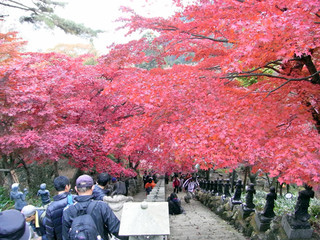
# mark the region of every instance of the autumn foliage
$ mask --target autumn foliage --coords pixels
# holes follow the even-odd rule
[[[318,1],[250,1],[209,1],[193,1],[193,5],[184,6],[180,1],[175,1],[182,9],[169,19],[141,17],[129,9],[122,9],[132,16],[121,19],[129,30],[129,34],[136,31],[152,30],[160,33],[148,47],[157,50],[157,58],[160,62],[168,56],[184,57],[188,60],[192,60],[192,64],[165,70],[155,70],[148,72],[131,70],[113,82],[112,91],[117,91],[132,102],[145,105],[145,113],[137,118],[128,119],[116,128],[119,132],[117,139],[122,139],[124,154],[130,154],[131,149],[137,149],[137,142],[149,142],[148,150],[153,151],[152,158],[161,164],[170,162],[190,166],[198,164],[203,168],[234,168],[242,165],[252,166],[254,171],[260,170],[273,176],[278,176],[280,181],[315,184],[320,180],[319,169],[320,165],[319,150],[319,46],[320,6]],[[116,61],[119,66],[125,68],[148,60],[151,56],[141,56],[141,48],[146,48],[147,41],[141,41],[117,46],[106,58],[106,63],[110,65],[113,56],[122,55],[121,62]],[[135,126],[130,131],[126,132],[129,126]]]
[[[94,66],[83,65],[85,59],[79,58],[70,58],[66,56],[52,53],[44,54],[30,53],[6,66],[2,66],[0,71],[4,74],[1,91],[4,98],[1,104],[1,128],[0,147],[2,156],[18,157],[23,158],[26,163],[31,163],[36,160],[40,162],[57,161],[62,158],[68,158],[71,164],[84,170],[95,168],[98,172],[107,171],[111,174],[116,175],[122,172],[128,175],[132,174],[130,170],[125,170],[121,162],[117,163],[111,160],[103,149],[101,140],[105,130],[104,124],[118,117],[116,111],[111,110],[110,106],[114,100],[107,96],[101,96],[105,84],[105,80]]]
[[[130,9],[122,8],[131,16],[121,19],[129,32],[149,30],[156,32],[152,40],[144,38],[121,45],[115,45],[107,55],[101,57],[96,65],[83,65],[84,58],[72,58],[57,54],[27,54],[9,66],[1,66],[4,102],[1,106],[1,123],[0,150],[2,154],[19,154],[29,161],[49,159],[57,161],[61,158],[69,158],[72,165],[85,169],[95,168],[99,171],[108,171],[114,174],[122,172],[129,175],[133,172],[128,168],[151,168],[160,172],[190,171],[198,164],[202,169],[217,168],[233,169],[242,166],[251,166],[254,171],[260,171],[283,182],[300,184],[304,182],[315,185],[320,183],[320,138],[319,95],[320,91],[319,66],[320,2],[315,0],[310,1],[290,0],[285,1],[233,0],[199,0],[185,6],[181,1],[174,1],[180,10],[169,19],[140,17]],[[149,61],[156,61],[159,67],[147,71],[136,66]],[[183,58],[185,64],[171,66],[166,62],[168,57]]]

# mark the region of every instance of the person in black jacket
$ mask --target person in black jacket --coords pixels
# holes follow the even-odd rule
[[[70,191],[69,193],[71,187],[70,182],[68,178],[64,176],[59,176],[54,179],[54,186],[58,193],[57,195],[53,197],[54,201],[50,203],[46,211],[46,219],[45,223],[46,227],[46,231],[48,240],[61,240],[62,238],[62,220],[63,210],[68,204],[72,204],[73,202],[73,196],[71,196]]]
[[[181,202],[176,193],[171,193],[170,197],[169,195],[167,202],[168,200],[169,208],[169,214],[173,215],[177,215],[183,213],[184,210],[183,209],[181,206]]]
[[[75,188],[78,194],[75,198],[76,202],[72,205],[68,205],[64,210],[63,214],[62,229],[62,234],[63,240],[69,240],[69,232],[72,225],[73,220],[78,216],[78,209],[87,209],[90,203],[95,202],[94,213],[90,214],[97,228],[99,234],[103,240],[109,239],[109,234],[113,234],[120,239],[128,239],[128,237],[122,237],[118,236],[120,222],[111,209],[108,204],[102,201],[98,201],[94,200],[92,194],[94,186],[93,179],[88,175],[81,175],[76,181],[76,186]]]
[[[93,194],[94,201],[95,200],[99,200],[103,201],[103,197],[106,196],[110,195],[111,191],[108,189],[106,189],[106,186],[111,179],[110,175],[107,173],[100,173],[98,176],[97,180],[97,184],[94,185]]]

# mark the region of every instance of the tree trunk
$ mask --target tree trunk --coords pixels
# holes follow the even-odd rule
[[[284,183],[280,184],[280,195],[282,198],[283,194],[283,184]]]
[[[313,76],[314,73],[315,75],[312,78],[311,83],[316,84],[320,84],[320,78],[319,74],[317,74],[315,74],[318,71],[317,70],[312,60],[310,55],[306,56],[305,56],[301,58],[302,61],[306,66],[311,76],[312,74]]]
[[[248,167],[248,175],[251,183],[256,184],[256,180],[258,175],[258,172],[254,174],[252,173],[251,172],[251,167]]]
[[[234,168],[232,172],[231,183],[231,190],[232,194],[234,191],[234,187],[236,179],[235,180],[236,176],[236,171]]]
[[[243,188],[243,192],[244,194],[246,190],[247,180],[248,172],[249,168],[250,167],[246,166],[244,171],[245,173],[243,185],[244,186]]]
[[[76,179],[84,173],[81,169],[78,168],[74,174],[71,180],[70,181],[71,186],[74,188],[76,180]]]
[[[31,182],[30,172],[28,167],[24,160],[21,158],[19,158],[19,163],[20,163],[22,164],[26,174],[27,178],[27,182],[28,188],[30,188]]]
[[[268,175],[268,173],[265,173],[267,180],[269,189],[271,186],[271,184],[270,179]]]
[[[205,178],[208,182],[209,180],[210,176],[209,178],[210,174],[210,170],[211,169],[205,171]]]
[[[8,156],[6,155],[2,155],[2,168],[4,169],[8,169],[8,171],[4,171],[3,173],[4,179],[3,178],[3,183],[7,183],[9,186],[10,188],[11,186],[14,182],[12,175],[10,171],[11,169],[8,163],[8,159],[7,161]]]
[[[58,161],[55,161],[54,164],[54,178],[55,178],[59,176],[58,165]]]

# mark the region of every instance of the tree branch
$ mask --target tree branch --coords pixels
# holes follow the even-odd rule
[[[223,77],[220,78],[222,79],[227,79],[241,77],[246,77],[263,76],[268,77],[281,79],[289,81],[300,81],[307,80],[314,77],[316,75],[320,73],[320,71],[318,71],[310,75],[305,77],[299,78],[289,78],[282,76],[270,75],[272,74],[256,73],[244,74],[240,73],[236,75],[229,76]],[[312,81],[310,80],[309,80],[310,82]]]
[[[187,32],[183,31],[182,33],[184,33],[188,34],[197,38],[211,40],[211,41],[220,42],[227,43],[230,42],[226,39],[216,39],[205,36],[204,35],[194,34]]]
[[[205,39],[217,42],[229,43],[228,39],[217,39],[213,38],[198,34],[194,34],[187,31],[182,31],[178,28],[174,26],[164,26],[158,25],[158,27],[154,27],[155,30],[164,31],[181,31],[181,33],[185,33],[185,34],[193,36],[201,39]]]
[[[1,5],[9,7],[15,8],[26,11],[31,11],[37,14],[37,12],[35,8],[32,8],[18,2],[14,1],[9,1],[9,2],[13,4],[7,4],[7,3],[0,2],[0,6]],[[11,5],[14,4],[17,4],[15,5]]]

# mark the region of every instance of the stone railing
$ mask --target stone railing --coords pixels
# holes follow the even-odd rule
[[[220,196],[213,196],[209,193],[199,191],[195,194],[198,200],[212,211],[228,222],[236,228],[240,232],[252,240],[276,240],[280,239],[284,240],[291,239],[299,239],[294,236],[290,237],[286,234],[286,230],[283,226],[283,216],[278,216],[274,217],[272,221],[266,226],[262,223],[262,224],[257,221],[258,215],[259,213],[253,211],[247,214],[243,210],[242,204],[235,205],[231,203],[230,198],[225,198],[225,199]],[[301,238],[304,239],[309,239],[311,240],[320,239],[318,234],[314,232],[310,238]]]

